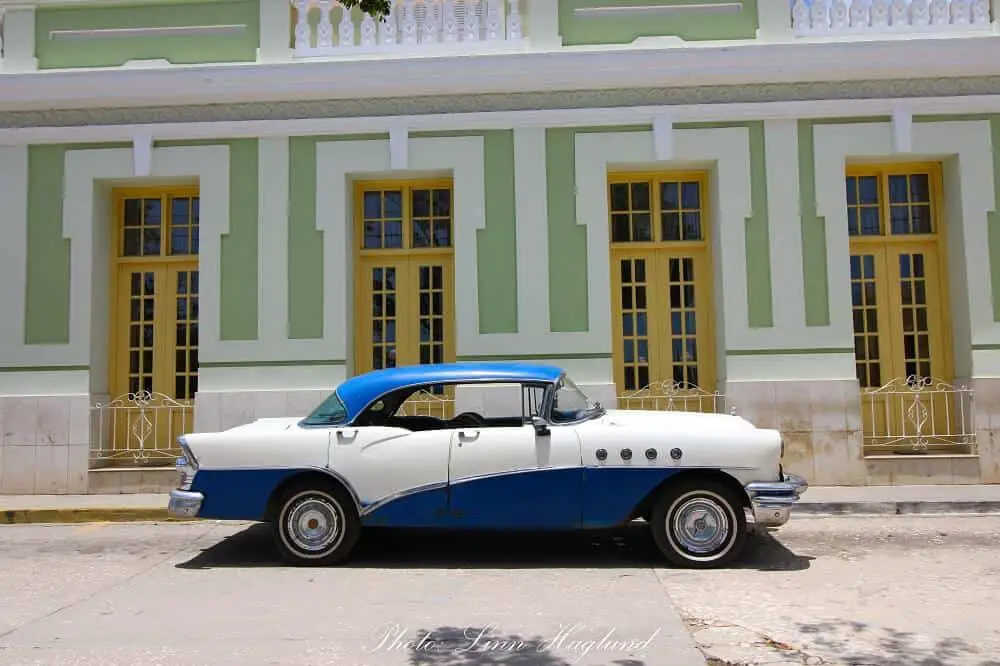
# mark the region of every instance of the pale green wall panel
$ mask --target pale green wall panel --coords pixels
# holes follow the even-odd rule
[[[130,60],[165,59],[174,64],[255,61],[259,40],[259,15],[258,0],[211,0],[199,2],[160,2],[155,5],[133,4],[79,8],[72,7],[36,9],[36,55],[41,69],[119,66]],[[137,37],[94,37],[87,39],[51,39],[51,32],[61,30],[88,30],[154,27],[211,26],[214,25],[246,25],[244,32],[221,35]]]
[[[64,159],[67,147],[62,145],[38,145],[29,147],[29,159],[26,291],[24,340],[26,344],[68,344],[70,337],[70,240],[63,238],[63,211]]]
[[[801,119],[798,123],[798,135],[800,179],[802,254],[806,326],[830,326],[829,292],[825,219],[816,215],[815,158],[813,129],[814,122]]]
[[[514,153],[513,130],[484,132],[486,228],[477,232],[479,333],[516,333],[518,329],[517,294],[517,270]]]
[[[752,215],[746,222],[745,249],[746,257],[748,320],[750,328],[768,328],[773,326],[772,271],[771,263],[766,170],[765,132],[763,120],[747,123],[750,143]]]
[[[995,205],[993,211],[988,213],[988,239],[990,263],[990,272],[993,308],[993,320],[1000,322],[1000,115],[990,116],[991,139],[993,150],[993,172],[995,196]]]
[[[740,13],[707,14],[700,12],[685,13],[635,14],[613,15],[597,17],[575,15],[574,10],[582,8],[599,7],[659,5],[684,5],[693,4],[688,0],[611,0],[559,0],[559,31],[565,46],[604,44],[628,44],[641,37],[676,36],[688,41],[743,39],[755,39],[757,27],[757,0],[743,0]],[[696,5],[702,0],[695,0]]]
[[[323,286],[324,272],[323,235],[316,227],[316,137],[292,137],[289,146],[289,194],[288,247],[288,339],[321,339],[324,333],[324,291]]]
[[[577,224],[575,200],[575,132],[570,129],[546,129],[546,166],[548,222],[549,290],[550,331],[555,332],[583,332],[588,330],[588,257],[586,227]]]
[[[258,261],[258,141],[254,139],[227,141],[230,151],[230,230],[221,240],[220,275],[220,340],[255,340],[258,336],[258,290],[259,286]]]

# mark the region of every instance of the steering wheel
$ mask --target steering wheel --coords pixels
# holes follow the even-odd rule
[[[481,426],[486,424],[485,419],[480,415],[474,412],[464,412],[451,419],[451,422],[457,425],[470,425]]]

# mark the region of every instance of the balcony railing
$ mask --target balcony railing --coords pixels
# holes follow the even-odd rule
[[[459,49],[468,50],[477,46],[516,45],[522,41],[522,20],[519,0],[391,0],[391,13],[383,20],[378,20],[366,13],[360,13],[360,21],[352,12],[333,0],[290,0],[295,8],[294,52],[297,57],[327,56],[350,53],[371,53],[434,49]]]
[[[711,392],[684,382],[655,382],[642,389],[624,394],[618,397],[618,409],[629,410],[680,411],[690,412],[723,413],[727,410],[725,398],[720,392]]]
[[[989,29],[991,25],[990,0],[793,0],[791,12],[793,31],[798,36],[843,36],[854,34],[943,32]]]
[[[157,466],[171,465],[180,454],[177,442],[179,436],[193,431],[193,405],[177,401],[163,394],[142,391],[121,396],[106,403],[94,405],[91,411],[91,467],[142,466],[150,465]]]
[[[975,454],[977,447],[974,396],[973,390],[964,386],[956,387],[939,380],[912,376],[904,379],[897,379],[877,389],[869,389],[862,392],[862,415],[865,454],[920,453],[948,453]]]

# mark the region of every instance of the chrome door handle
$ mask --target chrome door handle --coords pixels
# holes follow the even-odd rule
[[[460,431],[459,436],[460,440],[465,441],[473,441],[477,439],[479,435],[479,431],[474,431],[473,434],[470,434],[465,431]]]

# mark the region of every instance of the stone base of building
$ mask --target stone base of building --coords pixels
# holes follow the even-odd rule
[[[1000,444],[995,435],[1000,426],[1000,379],[973,379],[970,387],[975,391],[974,412],[976,446],[974,452],[949,454],[878,454],[864,451],[861,394],[856,380],[727,382],[726,392],[727,405],[759,427],[776,428],[783,433],[786,446],[783,464],[787,472],[800,475],[814,485],[825,486],[907,485],[1000,483]]]
[[[52,396],[0,396],[0,410],[3,437],[0,443],[0,494],[67,494],[87,492],[90,448],[90,397],[86,394]]]

